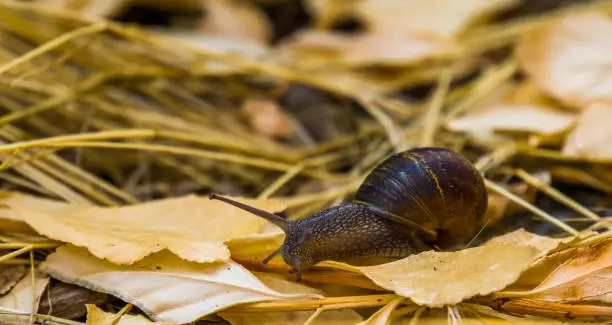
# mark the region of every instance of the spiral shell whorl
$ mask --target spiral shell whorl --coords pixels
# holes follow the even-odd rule
[[[393,155],[387,159],[372,171],[360,187],[355,198],[356,203],[367,205],[381,213],[386,218],[411,227],[417,225],[437,234],[434,238],[423,231],[423,240],[428,241],[434,240],[433,244],[443,248],[448,248],[467,242],[482,227],[487,206],[487,194],[483,178],[477,169],[463,156],[453,151],[442,148],[417,148]]]

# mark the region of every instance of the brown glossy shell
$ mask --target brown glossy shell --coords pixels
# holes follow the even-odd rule
[[[483,225],[488,201],[484,180],[478,170],[463,156],[453,151],[442,148],[416,148],[391,156],[373,170],[368,176],[357,192],[355,199],[356,203],[364,204],[376,210],[384,217],[411,228],[424,228],[422,236],[425,241],[432,242],[442,248],[448,248],[468,242]],[[427,231],[435,233],[434,237],[426,234]]]

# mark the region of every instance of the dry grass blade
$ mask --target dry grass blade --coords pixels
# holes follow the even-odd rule
[[[505,189],[499,185],[486,179],[486,184],[488,188],[504,196],[527,209],[536,215],[549,222],[553,224],[571,234],[576,235],[580,233],[575,229],[563,222],[540,209],[519,197]]]

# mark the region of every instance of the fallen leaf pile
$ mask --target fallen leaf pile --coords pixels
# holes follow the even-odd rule
[[[154,234],[161,239],[169,230],[158,226],[172,225],[164,218],[155,219],[150,207],[157,205],[156,211],[174,211],[174,226],[181,227],[175,221],[184,220],[193,227],[196,214],[184,217],[179,214],[190,212],[211,216],[215,214],[225,216],[239,213],[238,209],[228,206],[225,210],[206,198],[190,197],[149,203],[123,208],[102,208],[38,198],[16,193],[5,193],[2,200],[6,212],[10,211],[40,232],[69,243],[48,256],[37,271],[62,281],[79,285],[92,290],[110,294],[136,306],[154,321],[184,324],[215,313],[235,323],[279,322],[283,320],[298,324],[313,316],[312,312],[299,312],[288,319],[288,314],[271,311],[253,315],[247,312],[232,311],[231,307],[261,301],[304,301],[324,298],[324,292],[287,280],[262,273],[254,273],[229,259],[207,260],[203,258],[218,250],[216,246],[202,244],[200,237],[183,237],[183,244],[191,240],[198,245],[199,261],[193,261],[196,255],[188,255],[170,245],[126,258],[117,258],[118,253],[96,256],[97,241],[84,241],[74,233],[95,227],[108,237],[100,237],[118,252],[130,253],[135,247],[119,238],[130,227],[130,218],[147,217],[149,229],[143,235]],[[503,290],[516,282],[525,272],[547,258],[550,251],[574,249],[572,244],[591,237],[553,239],[520,230],[492,240],[479,247],[450,252],[429,251],[386,264],[356,268],[335,263],[325,264],[333,270],[347,270],[365,276],[381,287],[399,296],[366,322],[389,318],[390,312],[407,299],[418,305],[437,307],[459,304],[474,297],[490,295],[531,297],[551,301],[607,300],[612,289],[598,278],[608,276],[606,269],[612,259],[608,253],[611,241],[606,240],[580,250],[552,269],[546,279],[530,290],[517,292]],[[234,237],[228,243],[238,257],[249,258],[274,248],[264,247],[279,244],[278,233],[242,234],[226,235],[236,223],[219,223],[213,228],[202,228],[209,238]],[[31,311],[32,288],[30,278],[24,277],[11,292],[0,301],[1,306],[26,313]],[[318,321],[329,321],[349,324],[359,322],[359,316],[348,311],[325,312]],[[36,283],[37,297],[41,296],[49,280],[42,276]],[[251,201],[263,207],[279,209],[279,203]],[[93,313],[93,307],[89,307],[88,321],[110,315]],[[39,199],[43,209],[26,209]],[[55,236],[53,229],[64,226],[63,236]],[[183,204],[175,204],[176,200],[190,203],[186,210],[179,209]],[[106,228],[118,231],[112,238]],[[262,229],[260,224],[252,233]]]
[[[189,261],[204,262],[228,261],[230,253],[224,242],[233,239],[256,234],[263,228],[265,220],[236,209],[220,202],[203,197],[189,196],[149,202],[141,205],[116,208],[104,208],[95,206],[66,204],[19,194],[9,194],[0,199],[0,203],[9,208],[14,219],[22,220],[41,234],[53,239],[71,243],[85,247],[95,256],[120,264],[131,264],[152,253],[167,249]],[[272,200],[253,201],[247,200],[243,202],[274,212],[283,210],[283,205]],[[242,225],[239,227],[228,227],[228,225]]]
[[[0,227],[0,324],[123,325],[212,323],[289,325],[459,323],[482,318],[491,323],[559,320],[612,321],[612,228],[608,218],[612,183],[612,8],[610,1],[591,1],[537,15],[520,15],[534,3],[518,0],[310,0],[292,1],[184,0],[173,3],[154,0],[75,1],[41,0],[34,6],[18,2],[0,5]],[[276,225],[219,200],[210,200],[206,193],[226,193],[236,201],[294,220],[351,199],[361,179],[386,156],[409,147],[444,146],[466,154],[486,179],[489,200],[485,225],[469,244],[449,251],[430,250],[385,263],[369,265],[324,261],[303,272],[301,283],[280,255],[262,263],[282,245],[285,235]],[[190,27],[189,32],[155,27],[157,34],[119,24],[142,14],[142,9],[189,16],[160,18]],[[99,301],[79,301],[68,288],[62,298],[51,294],[57,284],[102,296]],[[66,319],[54,316],[54,304],[75,304],[79,304]],[[584,186],[566,192],[565,183]],[[603,201],[584,200],[582,196],[604,197]]]

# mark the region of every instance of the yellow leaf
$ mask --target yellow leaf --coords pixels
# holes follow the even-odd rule
[[[541,252],[533,246],[510,243],[498,243],[454,252],[438,252],[430,251],[418,254],[390,263],[359,268],[363,273],[381,287],[394,291],[398,294],[411,299],[417,304],[435,307],[456,304],[466,299],[480,295],[486,295],[502,289],[516,281],[522,272],[529,268]]]
[[[559,246],[559,244],[572,241],[577,237],[573,236],[570,236],[562,238],[553,238],[539,235],[528,232],[523,229],[519,229],[501,236],[496,237],[489,240],[482,245],[507,244],[511,244],[534,247],[540,252],[545,253]]]
[[[272,312],[259,312],[255,313],[245,312],[220,312],[219,315],[233,324],[239,325],[260,324],[276,324],[299,325],[305,324],[308,319],[316,312],[312,311],[294,311]],[[289,281],[281,277],[271,275],[263,273],[255,273],[256,276],[266,285],[272,289],[282,293],[291,294],[311,294],[324,295],[321,291],[293,281]],[[339,324],[353,325],[358,323],[363,319],[354,310],[348,309],[343,310],[325,311],[317,316],[316,314],[309,325]]]
[[[0,198],[0,203],[7,206],[39,233],[51,238],[87,248],[96,256],[117,264],[128,264],[137,261],[150,254],[167,248],[174,253],[189,261],[202,262],[225,261],[229,259],[229,251],[224,242],[231,239],[243,237],[258,233],[262,228],[266,221],[253,215],[216,200],[190,195],[184,197],[159,200],[125,207],[101,207],[79,204],[69,204],[18,194],[11,194]],[[281,211],[284,207],[279,203],[272,200],[238,199],[242,201],[268,211]]]
[[[533,290],[522,292],[501,293],[500,296],[515,296],[528,297],[543,300],[557,302],[570,302],[581,301],[588,297],[592,299],[599,296],[605,296],[612,293],[612,239],[609,239],[582,250],[563,263],[556,269],[541,283]]]
[[[391,314],[396,308],[405,298],[403,297],[397,297],[391,301],[386,305],[380,309],[366,320],[357,325],[384,325],[389,324],[391,320],[390,318]]]
[[[153,322],[144,317],[140,315],[121,315],[117,321],[117,315],[105,312],[100,309],[94,305],[90,304],[86,304],[87,312],[87,316],[86,325],[143,325],[172,324],[168,323]]]
[[[517,46],[516,51],[516,57],[519,63],[534,83],[553,96],[567,103],[583,108],[597,101],[612,101],[612,67],[612,58],[609,54],[612,50],[612,21],[606,15],[594,13],[567,17],[524,36]]]
[[[587,108],[581,115],[575,128],[566,138],[562,152],[563,154],[567,155],[594,158],[608,158],[612,157],[612,146],[609,145],[612,140],[612,129],[609,124],[612,119],[612,102],[609,104],[596,103]]]
[[[301,325],[305,324],[314,313],[310,311],[290,311],[292,312],[238,313],[221,313],[222,317],[234,325],[255,325],[266,324]],[[362,318],[356,313],[350,310],[331,310],[329,311],[324,311],[308,324],[313,325],[354,325],[360,322]]]
[[[283,243],[285,236],[284,232],[275,232],[273,233],[267,233],[257,234],[246,237],[239,238],[228,240],[226,244],[230,250],[232,258],[258,258],[263,259],[279,248]]]
[[[320,298],[315,294],[284,294],[269,288],[256,277],[240,265],[230,261],[204,264],[186,262],[167,251],[157,252],[129,266],[120,266],[95,258],[84,249],[72,246],[63,246],[49,256],[45,262],[41,264],[41,269],[59,280],[116,296],[137,306],[153,320],[178,323],[187,323],[237,304],[268,300],[283,300],[295,298]]]

